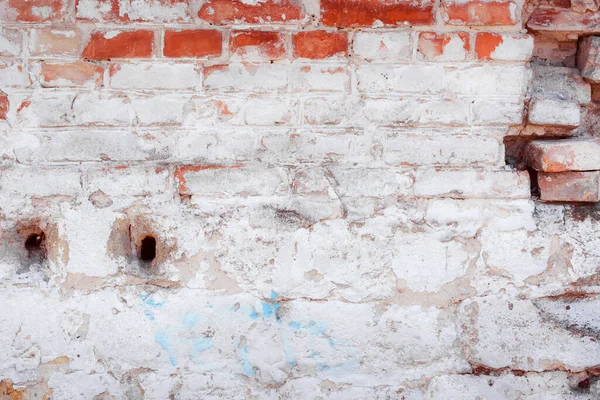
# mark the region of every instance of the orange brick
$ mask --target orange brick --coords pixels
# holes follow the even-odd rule
[[[98,32],[93,33],[90,40],[83,52],[82,58],[94,59],[98,60],[102,59],[121,58],[137,58],[150,57],[152,53],[154,34],[152,31],[140,30],[141,31],[122,32],[115,35]]]
[[[597,202],[600,200],[599,196],[600,186],[600,171],[588,171],[585,172],[538,173],[538,184],[540,191],[540,200],[547,202]]]
[[[390,0],[386,1],[376,0],[321,0],[322,23],[327,26],[347,27],[352,26],[371,26],[377,21],[381,21],[384,25],[393,26],[401,25],[404,23],[415,25],[421,25],[432,24],[434,21],[433,9],[434,1],[428,0],[420,0],[413,2],[405,0]]]
[[[164,56],[169,57],[201,57],[221,55],[222,51],[222,32],[215,30],[195,30],[173,31],[169,30],[165,32],[164,45]]]
[[[442,13],[446,22],[451,25],[474,25],[478,26],[487,25],[491,26],[508,25],[514,25],[518,22],[517,13],[518,7],[513,1],[495,1],[477,0],[464,3],[458,3],[454,0],[447,0],[442,2]]]
[[[80,35],[78,30],[66,29],[43,28],[31,31],[30,41],[29,46],[30,50],[30,54],[35,56],[42,55],[79,55]]]
[[[102,86],[102,82],[104,69],[97,65],[82,61],[70,63],[43,63],[41,69],[41,76],[42,86],[47,87],[68,87],[89,86],[98,87]]]
[[[527,23],[527,27],[533,31],[552,31],[585,34],[590,34],[597,35],[600,22],[600,12],[590,13],[581,13],[567,9],[559,8],[544,8],[538,7],[532,13]]]
[[[232,54],[244,57],[249,54],[254,53],[265,58],[272,59],[282,58],[286,54],[285,43],[285,37],[282,33],[259,31],[237,31],[231,33],[229,41],[229,47]]]
[[[8,97],[5,92],[0,91],[0,120],[5,120],[9,109],[9,102]]]
[[[2,3],[7,2],[8,10],[0,13],[0,20],[27,22],[42,22],[62,19],[65,15],[64,13],[68,5],[68,0],[3,0]]]
[[[465,32],[447,33],[423,32],[419,34],[417,51],[420,59],[431,61],[464,61],[468,56],[470,49],[470,43],[469,34]],[[448,47],[453,41],[457,41],[463,45],[458,46],[452,46]]]
[[[491,59],[491,55],[496,49],[503,41],[502,35],[491,33],[485,32],[483,33],[478,33],[476,39],[475,51],[477,59],[482,60],[487,60]]]
[[[293,35],[292,39],[294,51],[294,57],[299,58],[321,59],[340,54],[346,56],[348,49],[348,36],[346,32],[309,31],[305,31]]]
[[[208,0],[200,9],[198,15],[203,20],[216,24],[223,24],[240,22],[245,23],[267,23],[274,22],[278,23],[302,20],[306,17],[306,13],[297,0],[268,0],[249,4],[241,0]]]

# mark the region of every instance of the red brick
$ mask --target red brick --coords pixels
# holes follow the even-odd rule
[[[573,138],[575,139],[553,140],[536,140],[530,143],[525,150],[525,158],[529,166],[539,171],[550,172],[579,171],[600,170],[600,139],[596,138]]]
[[[327,26],[347,27],[360,26],[370,27],[377,21],[389,26],[395,26],[407,23],[414,25],[421,25],[432,24],[434,20],[433,8],[434,2],[430,0],[418,0],[413,2],[406,0],[389,0],[385,1],[377,0],[322,0],[321,5],[322,23]]]
[[[267,23],[271,22],[278,23],[288,22],[301,20],[305,18],[306,14],[299,0],[269,0],[257,2],[255,5],[241,0],[208,0],[200,9],[198,15],[201,19],[215,24],[240,23]]]
[[[483,33],[478,33],[476,39],[475,51],[477,59],[482,60],[487,60],[491,59],[491,55],[496,49],[503,41],[502,35],[498,34],[490,33],[487,32]]]
[[[221,55],[222,51],[222,32],[215,30],[194,30],[174,31],[168,30],[165,32],[164,45],[164,56],[169,57],[204,57],[213,55]]]
[[[417,51],[420,59],[431,61],[462,61],[467,58],[470,50],[470,43],[469,34],[465,32],[445,33],[423,32],[419,34]],[[454,48],[450,51],[446,49],[453,39],[462,41],[462,48],[458,49]]]
[[[307,31],[294,34],[292,37],[294,52],[294,57],[299,58],[322,59],[340,54],[346,55],[348,50],[348,36],[346,32],[330,32],[319,30],[321,31]]]
[[[253,52],[265,58],[272,59],[282,58],[286,54],[285,43],[285,35],[275,32],[253,31],[237,31],[231,33],[229,41],[229,47],[232,54],[243,57]]]
[[[513,1],[492,1],[478,0],[465,3],[458,3],[453,0],[448,0],[443,2],[442,7],[442,13],[446,22],[451,25],[488,25],[492,26],[505,25],[514,25],[518,22],[517,13],[518,7]]]
[[[68,0],[8,0],[8,8],[6,12],[0,13],[0,20],[18,21],[25,22],[42,22],[60,19],[64,17],[64,12],[68,4]],[[7,0],[3,0],[2,2],[6,2]]]
[[[536,8],[531,15],[527,23],[527,27],[534,31],[548,31],[565,32],[581,34],[600,34],[600,13],[579,13],[574,11],[557,8],[557,9]]]
[[[71,87],[86,86],[101,87],[103,77],[104,69],[97,65],[82,61],[78,61],[71,63],[43,63],[41,69],[41,82],[43,87]]]
[[[589,171],[585,172],[574,172],[546,173],[540,172],[538,175],[538,184],[540,191],[540,200],[547,202],[597,202],[600,200],[599,196],[600,186],[600,171]]]
[[[140,31],[122,32],[115,35],[111,35],[105,36],[106,34],[102,32],[94,32],[81,57],[85,58],[100,60],[100,59],[123,58],[139,58],[150,57],[152,53],[154,35],[153,31],[141,30]]]
[[[475,52],[477,60],[486,60],[507,61],[511,60],[518,61],[526,61],[530,59],[533,49],[533,39],[530,35],[514,34],[500,34],[485,32],[481,32],[477,34],[475,42]]]
[[[0,91],[0,120],[5,120],[8,112],[9,106],[9,102],[8,97],[5,92]]]

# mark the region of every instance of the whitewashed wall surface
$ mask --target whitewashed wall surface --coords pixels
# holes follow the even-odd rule
[[[263,0],[0,0],[0,400],[57,399],[205,399],[600,400],[600,13],[596,0]]]

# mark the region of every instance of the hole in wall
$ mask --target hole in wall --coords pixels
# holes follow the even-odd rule
[[[146,235],[142,240],[140,246],[140,259],[143,261],[148,263],[153,261],[156,257],[156,239],[150,235]]]
[[[46,258],[46,237],[44,231],[40,231],[28,235],[24,243],[24,246],[27,251],[27,255],[30,260],[34,262],[40,262]]]

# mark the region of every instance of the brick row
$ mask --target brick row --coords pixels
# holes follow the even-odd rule
[[[75,20],[122,24],[129,23],[175,23],[184,24],[207,23],[221,25],[252,24],[307,24],[313,21],[330,27],[358,27],[418,25],[435,25],[436,17],[433,0],[410,1],[406,0],[391,0],[384,2],[369,0],[319,0],[317,9],[314,2],[299,0],[266,0],[258,2],[250,2],[242,0],[206,0],[198,9],[193,0],[146,0],[142,8],[137,0],[75,0],[6,0],[5,10],[0,16],[0,21],[28,23],[71,21]],[[519,3],[511,1],[472,0],[468,1],[442,0],[441,5],[442,22],[451,25],[490,26],[515,25],[519,23]]]
[[[220,58],[228,56],[232,59],[249,60],[316,59],[345,58],[349,55],[360,60],[412,61],[415,46],[418,61],[528,61],[533,51],[533,37],[522,34],[514,34],[454,32],[450,33],[430,32],[414,33],[408,30],[396,31],[360,31],[350,35],[345,31],[315,29],[289,33],[277,31],[201,29],[181,29],[160,31],[146,30],[96,30],[90,33],[74,27],[47,27],[28,30],[29,39],[28,54],[33,57],[61,56],[78,57],[93,60],[103,60],[119,58],[150,58],[158,56],[169,58]],[[0,56],[19,57],[23,55],[23,31],[11,28],[2,28],[0,32]]]
[[[266,127],[205,128],[201,130],[191,127],[181,130],[175,134],[169,129],[142,129],[132,132],[126,129],[95,127],[83,130],[55,130],[42,133],[18,132],[19,141],[9,143],[14,149],[15,160],[22,164],[41,164],[93,162],[133,163],[144,162],[192,162],[203,159],[207,163],[266,162],[275,164],[338,163],[343,165],[362,164],[386,165],[392,167],[415,167],[422,166],[459,167],[487,166],[494,168],[503,165],[503,147],[500,139],[479,134],[461,134],[461,129],[446,129],[447,133],[432,135],[423,128],[400,133],[396,130],[371,132],[325,129],[320,134],[309,128],[291,129]]]
[[[300,93],[308,87],[303,83],[298,95],[282,95],[266,94],[252,85],[245,88],[254,93],[241,98],[234,94],[202,93],[176,93],[168,92],[154,93],[113,91],[75,92],[64,90],[66,86],[75,84],[82,88],[94,88],[101,85],[101,76],[94,66],[74,64],[66,67],[62,64],[44,65],[44,86],[64,89],[59,91],[48,89],[34,93],[0,94],[1,113],[0,119],[5,119],[14,127],[57,127],[102,125],[107,126],[155,126],[165,125],[190,126],[194,124],[228,126],[274,126],[334,126],[358,128],[363,127],[454,126],[459,127],[520,125],[523,120],[524,106],[517,96],[503,100],[471,98],[449,99],[437,96],[424,97],[417,94],[401,98],[385,96],[350,96],[312,92]],[[145,87],[146,80],[125,80],[129,73],[115,75],[110,78],[112,86]],[[153,84],[184,90],[194,86],[194,80],[158,79]],[[174,69],[156,68],[156,74]],[[261,79],[274,77],[268,74],[258,74]],[[276,81],[269,89],[276,93]],[[195,74],[191,71],[182,70],[183,73]]]

